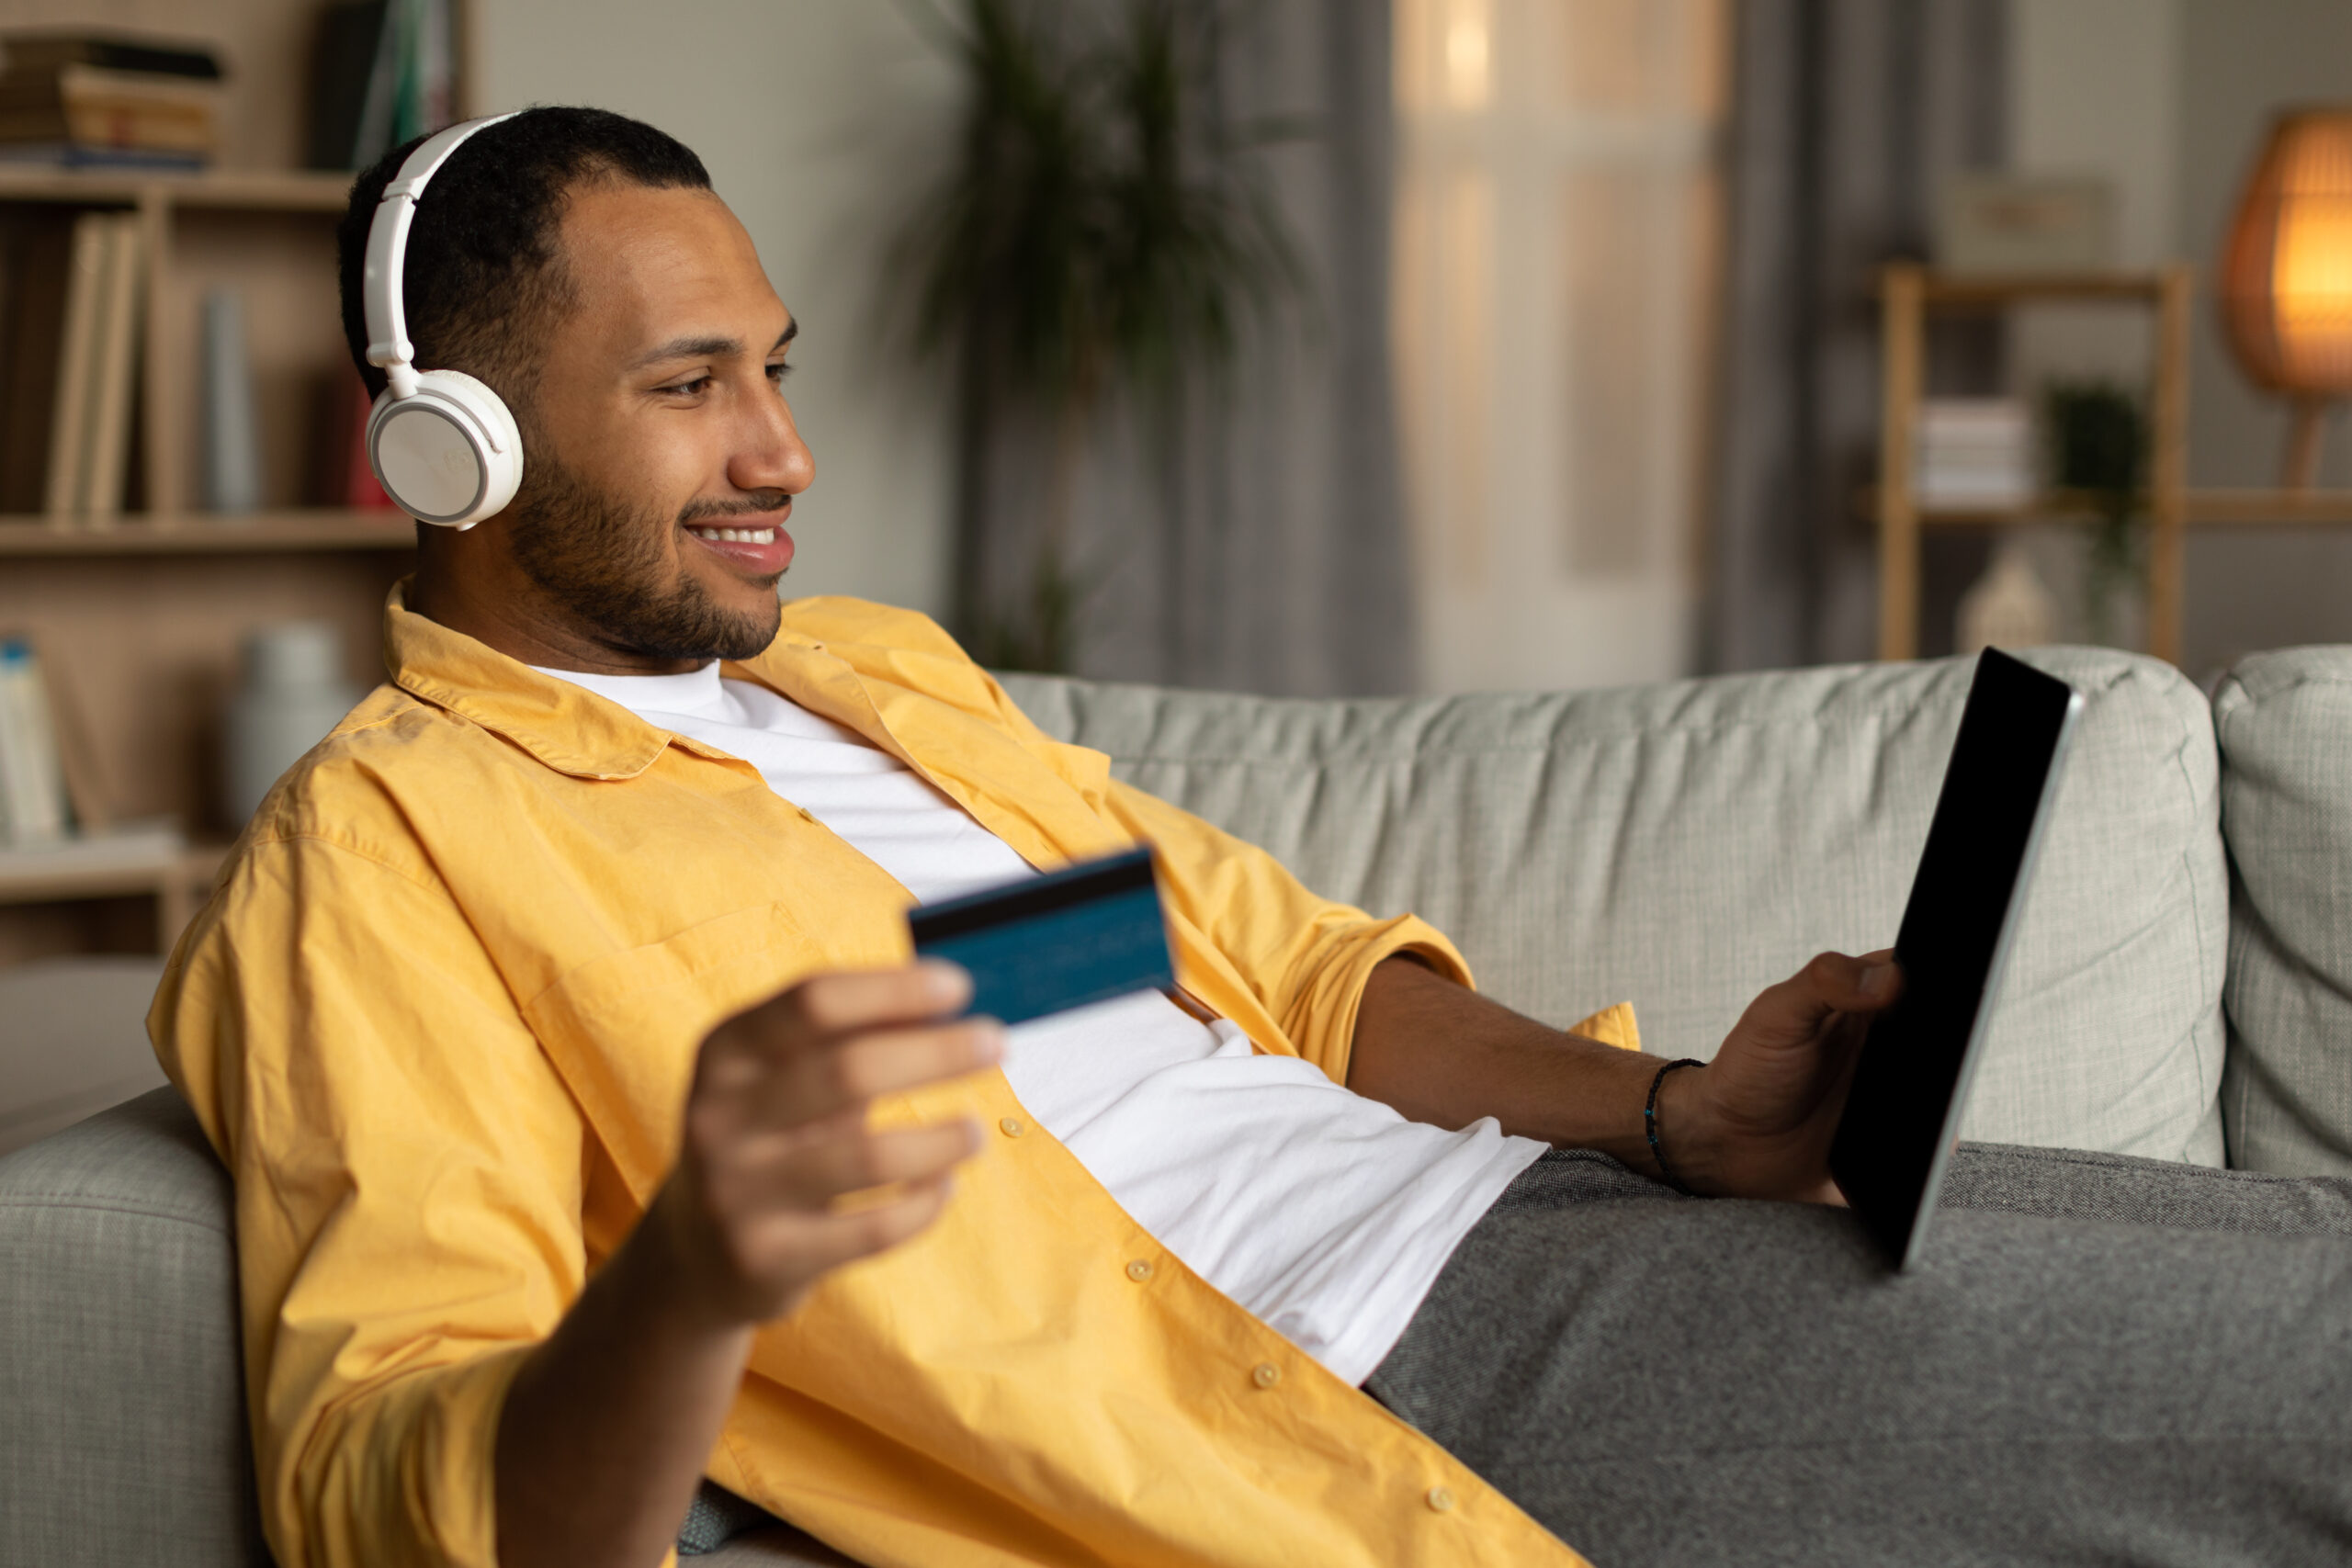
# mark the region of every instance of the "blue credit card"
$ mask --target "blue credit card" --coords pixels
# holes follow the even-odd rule
[[[1148,847],[1076,864],[996,888],[915,908],[908,913],[917,954],[953,961],[970,972],[976,987],[969,1011],[1012,1024],[1143,990],[1173,987],[1174,976],[1150,852]]]

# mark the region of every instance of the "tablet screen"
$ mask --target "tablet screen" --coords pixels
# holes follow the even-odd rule
[[[1982,653],[1894,950],[1905,984],[1898,1002],[1872,1021],[1830,1152],[1831,1171],[1846,1199],[1899,1268],[1916,1256],[1959,1122],[1973,1059],[1999,981],[1999,974],[2080,700],[2068,685],[1996,651]]]

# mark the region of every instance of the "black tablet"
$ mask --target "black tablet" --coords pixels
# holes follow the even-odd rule
[[[1829,1169],[1848,1201],[1898,1270],[1916,1261],[1953,1143],[2082,699],[2068,684],[1989,649],[1980,658],[1894,950],[1905,981],[1898,1002],[1871,1022],[1833,1143]]]

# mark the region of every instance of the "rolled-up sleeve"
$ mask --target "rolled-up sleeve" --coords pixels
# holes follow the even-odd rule
[[[492,1450],[504,1393],[524,1355],[554,1329],[583,1282],[582,1118],[462,911],[431,874],[389,864],[355,846],[306,836],[252,845],[175,955],[149,1019],[155,1047],[234,1176],[247,1380],[265,1527],[281,1568],[495,1563]]]
[[[1336,1082],[1346,1083],[1358,1008],[1374,967],[1389,957],[1409,953],[1463,986],[1474,983],[1465,959],[1439,930],[1411,914],[1381,919],[1309,891],[1273,855],[1143,791],[1114,782],[1106,800],[1113,815],[1134,835],[1153,844],[1162,874],[1163,894],[1173,909],[1192,923],[1229,960],[1296,1051]]]

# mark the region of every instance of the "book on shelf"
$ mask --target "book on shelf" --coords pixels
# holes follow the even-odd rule
[[[1915,444],[1915,492],[1920,503],[1962,508],[2004,509],[2027,504],[2034,491],[2033,424],[2029,410],[2021,400],[1999,399],[1928,399],[1919,406]]]
[[[51,434],[57,412],[60,370],[76,222],[70,209],[42,207],[22,213],[6,244],[7,291],[0,313],[0,514],[28,514],[45,510]]]
[[[334,0],[322,10],[311,59],[309,164],[318,169],[354,170],[368,166],[392,147],[454,122],[456,73],[454,0]]]
[[[141,223],[136,213],[114,215],[91,374],[91,405],[79,509],[86,518],[110,520],[121,513],[130,455],[130,432],[143,296],[144,265]]]
[[[12,458],[34,450],[28,427],[40,423],[44,434],[39,509],[53,517],[111,518],[120,513],[127,468],[144,278],[141,222],[134,212],[85,211],[74,219],[59,288],[27,276],[22,288],[56,299],[59,327],[53,340],[46,333],[19,331],[9,347],[13,363],[6,369],[9,428],[0,444]],[[29,487],[19,480],[6,486],[11,502],[21,502]]]
[[[43,669],[30,642],[21,637],[0,638],[0,840],[12,844],[52,842],[65,835],[71,823],[64,766]]]
[[[345,368],[334,373],[322,403],[326,412],[319,451],[321,463],[314,492],[319,504],[339,509],[392,511],[394,505],[376,477],[368,457],[366,433],[373,401],[356,370]]]
[[[198,167],[220,150],[222,87],[218,59],[207,49],[105,33],[52,30],[0,35],[0,160],[75,166]]]

